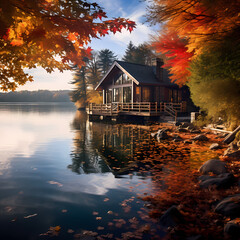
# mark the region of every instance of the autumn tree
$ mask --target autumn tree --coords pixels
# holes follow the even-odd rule
[[[108,49],[104,49],[100,51],[99,51],[98,55],[99,61],[98,61],[99,63],[98,64],[101,70],[103,75],[106,73],[115,60],[117,60],[117,56],[112,51]]]
[[[149,6],[148,11],[149,20],[153,23],[161,23],[161,31],[159,32],[160,38],[157,38],[154,42],[154,46],[157,51],[164,51],[168,53],[171,61],[167,64],[170,68],[173,75],[173,80],[180,84],[188,81],[189,73],[188,68],[191,61],[193,59],[203,52],[207,45],[214,45],[226,36],[234,32],[239,32],[240,24],[240,18],[239,14],[240,6],[240,2],[233,0],[228,1],[220,0],[207,1],[203,0],[198,1],[182,0],[152,0],[153,4]],[[181,48],[177,49],[178,45]],[[175,35],[174,39],[171,38]],[[175,46],[173,50],[173,45]]]
[[[41,67],[50,73],[55,69],[62,71],[70,68],[69,63],[77,64],[80,68],[85,63],[81,60],[85,57],[90,57],[91,49],[87,46],[93,38],[97,38],[105,36],[111,32],[115,33],[123,28],[127,29],[131,32],[135,26],[135,23],[127,19],[120,18],[116,18],[112,20],[102,20],[108,16],[97,3],[91,3],[85,0],[37,0],[9,0],[0,2],[0,74],[1,76],[0,81],[1,89],[5,91],[10,90],[15,90],[19,85],[23,85],[28,81],[33,81],[33,77],[23,71],[31,68]]]

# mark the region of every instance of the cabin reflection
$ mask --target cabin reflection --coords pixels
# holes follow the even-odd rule
[[[116,124],[108,124],[97,122],[89,122],[86,113],[81,111],[78,111],[72,123],[72,128],[75,132],[75,136],[73,140],[73,149],[71,154],[72,164],[68,166],[75,172],[80,173],[102,173],[111,171],[115,176],[127,174],[133,171],[137,171],[139,168],[137,161],[142,156],[139,153],[138,142],[145,137],[146,130],[143,126]]]

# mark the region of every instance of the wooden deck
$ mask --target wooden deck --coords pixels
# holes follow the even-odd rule
[[[89,106],[88,110],[88,114],[92,116],[105,116],[116,117],[121,115],[144,116],[160,116],[164,113],[175,118],[176,119],[178,113],[181,112],[186,112],[186,102],[177,103],[173,103],[159,102],[161,103],[154,102],[156,103],[148,102],[142,102],[138,103],[115,103],[101,104],[97,104],[91,103]]]

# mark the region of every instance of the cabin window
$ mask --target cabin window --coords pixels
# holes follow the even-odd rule
[[[141,96],[140,91],[141,93],[140,89],[141,90],[140,86],[136,86],[135,90],[136,102],[141,102]]]
[[[107,91],[106,89],[106,96],[107,100],[106,98],[107,101],[105,102],[110,103],[112,102],[112,89],[108,89]]]
[[[115,81],[114,84],[115,85],[121,85],[122,83],[122,74],[118,75],[118,76]]]
[[[131,79],[124,73],[122,76],[123,82],[123,84],[126,84],[131,83]]]
[[[122,88],[114,88],[113,91],[113,102],[122,102]]]
[[[150,102],[151,101],[150,98],[151,97],[150,92],[151,92],[150,87],[143,87],[142,96],[143,103],[144,102]]]
[[[124,87],[123,90],[123,101],[124,103],[128,103],[131,102],[132,98],[131,100],[132,90],[132,88],[130,87]]]

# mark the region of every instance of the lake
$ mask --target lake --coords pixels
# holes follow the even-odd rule
[[[89,122],[85,112],[76,111],[75,107],[70,103],[0,103],[0,114],[1,118],[0,131],[0,211],[1,239],[51,239],[53,235],[57,239],[83,239],[83,236],[94,236],[98,233],[103,239],[118,238],[132,239],[128,235],[141,226],[154,229],[154,221],[148,218],[144,202],[137,197],[151,192],[152,182],[148,175],[129,170],[129,161],[133,161],[135,145],[144,131],[144,127],[128,125],[115,125],[103,123]],[[140,234],[140,238],[149,238]]]

